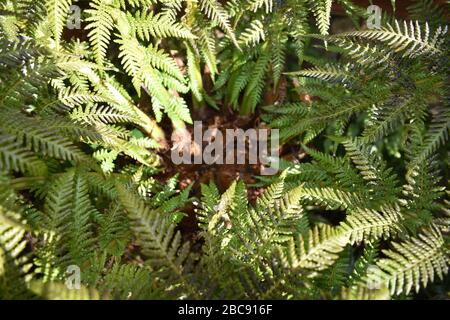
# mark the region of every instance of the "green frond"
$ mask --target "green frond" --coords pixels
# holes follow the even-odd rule
[[[448,248],[439,230],[435,227],[431,227],[418,235],[418,237],[399,243],[392,243],[393,249],[383,250],[382,252],[388,257],[378,261],[377,266],[383,271],[379,275],[389,286],[391,294],[401,295],[402,293],[407,294],[414,289],[417,293],[421,287],[425,287],[437,277],[441,279],[448,273],[449,264],[448,253]]]
[[[135,29],[137,34],[140,39],[147,41],[153,38],[163,38],[174,37],[186,39],[195,39],[196,37],[188,28],[180,23],[172,20],[166,15],[160,13],[156,14],[153,12],[138,11],[135,16],[128,15],[129,22]]]
[[[36,271],[48,279],[52,279],[60,276],[61,270],[71,264],[81,265],[91,256],[94,243],[94,237],[92,231],[92,219],[97,214],[96,210],[90,202],[87,182],[83,176],[73,171],[69,171],[61,176],[53,183],[45,200],[45,216],[43,224],[44,229],[50,231],[54,235],[46,237],[44,241],[45,245],[38,254],[38,259],[37,263],[41,267]]]
[[[244,228],[251,228],[252,234],[249,234],[250,239],[246,240],[241,236],[246,241],[250,240],[256,251],[262,255],[266,255],[274,244],[284,244],[293,238],[296,233],[300,232],[303,227],[307,222],[302,206],[300,205],[301,193],[298,189],[294,189],[278,199],[277,198],[271,207],[269,203],[267,207],[263,206],[264,200],[258,204],[254,209],[249,210],[251,222],[245,224],[239,228],[242,233],[249,233]],[[280,183],[275,183],[271,192],[276,192],[276,187],[280,188]]]
[[[386,104],[386,106],[374,107],[372,111],[374,120],[366,127],[363,136],[368,142],[375,142],[395,131],[399,126],[403,125],[405,119],[408,113],[413,107],[418,109],[420,106],[425,104],[420,100],[413,96],[413,97],[404,98],[402,99],[396,98],[395,102],[396,106],[394,107],[390,104],[390,100]],[[396,101],[401,100],[400,103]]]
[[[303,198],[309,202],[311,202],[317,205],[325,205],[328,209],[333,210],[341,208],[344,209],[363,206],[363,200],[358,193],[354,192],[347,192],[342,190],[338,188],[328,187],[317,188],[311,187],[305,187],[302,192],[303,192]]]
[[[90,15],[86,20],[89,24],[85,27],[90,31],[88,36],[93,47],[95,58],[97,63],[101,66],[105,63],[104,62],[111,37],[111,33],[114,27],[114,20],[111,14],[114,9],[107,1],[95,0],[90,4],[91,8],[85,11]]]
[[[101,251],[109,253],[114,256],[121,256],[131,236],[129,229],[129,224],[124,211],[119,205],[112,205],[107,212],[99,217],[99,232],[98,243]]]
[[[12,13],[14,9],[14,3],[9,1],[5,1],[0,4],[0,10],[6,13],[0,16],[0,21],[1,31],[2,35],[6,37],[9,41],[17,38],[19,30],[18,22],[19,22],[15,15]]]
[[[245,91],[242,103],[240,109],[242,114],[248,114],[254,111],[261,98],[263,90],[265,85],[264,81],[265,75],[269,62],[270,57],[267,53],[263,53],[258,59],[256,63],[252,72],[251,77]]]
[[[27,245],[26,234],[28,228],[20,220],[16,213],[11,212],[0,203],[0,299],[18,299],[21,297],[32,297],[27,288],[27,283],[32,277],[31,271],[32,265],[29,256],[24,253]]]
[[[412,57],[420,55],[440,55],[443,53],[442,42],[447,32],[447,27],[439,27],[432,36],[430,33],[428,22],[422,25],[417,22],[410,21],[408,24],[406,21],[400,22],[395,20],[394,25],[388,25],[379,29],[360,31],[356,31],[337,36],[338,37],[352,37],[380,41],[390,47],[396,52],[403,52],[404,55],[408,57]]]
[[[160,1],[156,0],[116,0],[116,1],[120,6],[122,8],[126,8],[128,4],[129,5],[133,8],[140,7],[140,6],[144,7],[153,5]],[[168,3],[172,2],[174,1],[171,1]]]
[[[367,14],[367,10],[366,12],[365,7],[362,7],[354,3],[354,1],[348,0],[338,0],[339,3],[349,15],[352,20],[354,20],[358,17],[365,17]]]
[[[275,183],[271,184],[257,200],[257,204],[256,205],[262,209],[270,209],[274,207],[276,201],[282,198],[285,191],[285,181],[287,172],[283,172]]]
[[[339,258],[339,254],[345,247],[349,239],[347,235],[340,233],[338,229],[328,226],[312,228],[306,236],[301,236],[297,242],[291,241],[288,248],[288,258],[294,266],[310,270],[310,276],[315,276],[320,271],[328,268]]]
[[[379,241],[367,244],[366,244],[362,253],[355,261],[350,276],[347,280],[347,285],[351,286],[362,287],[358,284],[372,280],[367,278],[367,274],[371,272],[375,265],[377,259],[379,259]]]
[[[409,167],[406,177],[406,182],[403,186],[401,202],[404,208],[403,210],[405,217],[404,225],[409,228],[415,231],[420,228],[431,223],[433,219],[433,215],[442,209],[441,205],[438,200],[444,195],[444,188],[439,185],[441,179],[435,161],[427,161],[425,166],[421,166]]]
[[[214,37],[212,37],[210,33],[206,30],[201,29],[197,30],[199,47],[201,54],[202,58],[208,67],[211,74],[212,79],[215,80],[215,76],[218,72],[217,61],[217,55],[216,42]]]
[[[203,89],[203,81],[200,68],[200,64],[196,56],[192,47],[188,45],[187,48],[187,64],[191,90],[197,101],[199,102],[203,101],[204,90]]]
[[[175,62],[164,53],[151,45],[146,48],[140,44],[136,39],[123,38],[117,42],[121,45],[121,52],[119,56],[122,60],[125,69],[129,75],[133,77],[133,84],[137,92],[140,94],[142,86],[157,102],[157,104],[163,106],[168,115],[173,121],[180,120],[188,123],[192,123],[190,113],[185,102],[181,97],[171,95],[164,85],[171,84],[163,81],[172,79],[176,81],[185,82],[184,78]],[[170,77],[164,77],[162,73],[163,72]],[[155,68],[161,68],[161,72]]]
[[[61,39],[64,27],[65,27],[66,23],[67,16],[69,12],[69,9],[72,3],[72,0],[46,0],[45,3],[48,13],[48,18],[56,44],[56,48],[58,49]]]
[[[131,123],[135,121],[135,118],[127,114],[126,114],[107,106],[89,106],[89,105],[84,108],[80,107],[73,110],[70,116],[73,120],[92,125],[99,123],[109,124],[112,123],[124,123],[129,122]]]
[[[209,221],[210,221],[215,212],[215,206],[219,203],[220,199],[220,195],[218,190],[215,184],[211,183],[209,185],[201,184],[202,198],[202,206],[201,210],[196,209],[198,213],[197,212],[197,216],[199,221],[199,225],[203,230],[207,230],[209,225]]]
[[[363,179],[367,181],[370,185],[374,185],[367,191],[371,192],[385,202],[389,203],[390,201],[394,201],[395,195],[399,191],[397,179],[397,176],[393,173],[391,168],[387,168],[384,162],[376,158],[375,154],[371,154],[369,147],[365,147],[357,140],[348,140],[343,143],[348,155],[362,175]]]
[[[334,264],[334,265],[329,268],[327,272],[318,277],[314,282],[321,291],[328,292],[332,292],[339,291],[345,284],[349,274],[349,270],[348,266],[350,261],[352,252],[351,247],[347,246],[339,255],[339,257]],[[326,296],[326,293],[323,295]]]
[[[7,114],[3,113],[3,116],[0,121],[5,131],[12,135],[16,136],[18,141],[29,147],[34,151],[53,157],[65,160],[73,160],[79,162],[86,161],[87,159],[86,155],[67,138],[62,133],[58,125],[42,127],[41,123],[35,119],[26,117],[16,113]],[[14,119],[14,121],[6,122],[9,119]]]
[[[348,78],[352,79],[352,75],[349,71],[349,66],[344,66],[339,68],[336,66],[329,66],[326,68],[319,68],[317,67],[309,69],[301,70],[303,71],[289,73],[289,75],[296,76],[316,78],[324,81],[328,81],[345,82]]]
[[[256,45],[262,41],[266,40],[265,39],[264,27],[260,20],[255,20],[250,23],[250,25],[240,34],[239,39],[239,43],[245,46],[252,46]]]
[[[15,137],[7,134],[5,134],[0,131],[0,171],[6,171],[13,170],[18,171],[27,172],[33,175],[45,175],[47,170],[46,164],[41,160],[32,152],[28,149],[24,147],[20,141],[17,141]]]
[[[330,25],[330,18],[331,14],[332,0],[318,0],[314,1],[308,0],[317,22],[319,30],[322,35],[324,35],[328,34],[329,29]]]
[[[251,71],[254,65],[250,63],[247,63],[241,68],[235,71],[231,76],[228,83],[228,90],[229,102],[236,108],[238,104],[239,96],[243,89],[245,89],[251,78]]]
[[[398,208],[386,207],[379,212],[373,210],[361,209],[351,210],[348,214],[346,220],[338,226],[344,234],[349,234],[351,244],[358,243],[363,241],[368,242],[374,241],[383,238],[387,239],[402,231],[400,225],[401,219],[402,219]]]
[[[277,87],[282,73],[284,71],[286,62],[286,45],[288,42],[288,31],[284,29],[286,27],[280,23],[276,24],[274,23],[268,31],[272,36],[270,46],[271,56],[271,60],[273,75],[274,83],[274,87]],[[280,16],[273,17],[277,20],[283,21],[283,18]]]
[[[438,108],[434,114],[427,132],[424,138],[423,144],[417,147],[415,154],[411,162],[411,166],[417,165],[422,163],[434,153],[435,153],[440,146],[445,144],[448,139],[450,130],[450,111],[448,107],[446,108]]]
[[[200,0],[199,2],[200,8],[208,17],[210,19],[214,22],[218,24],[226,33],[237,48],[240,48],[234,32],[231,26],[229,16],[227,12],[224,8],[221,3],[216,0]]]
[[[126,264],[128,265],[120,265],[119,263],[115,264],[104,278],[101,285],[103,293],[112,299],[132,300],[139,299],[143,297],[148,298],[157,298],[158,296],[154,289],[147,285],[152,282],[151,273],[147,268],[141,268],[136,265]]]
[[[143,247],[143,252],[148,258],[147,262],[158,275],[168,281],[173,281],[177,283],[179,288],[174,287],[174,290],[181,290],[189,296],[196,297],[198,293],[187,273],[192,266],[192,261],[189,255],[189,243],[184,243],[183,245],[180,233],[175,231],[174,225],[169,223],[162,213],[154,210],[150,210],[139,200],[129,194],[123,186],[118,185],[119,197],[129,215],[131,222],[131,226],[140,243]]]

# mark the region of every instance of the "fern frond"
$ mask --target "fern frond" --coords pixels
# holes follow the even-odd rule
[[[190,114],[185,102],[181,97],[170,95],[168,91],[163,84],[168,78],[163,76],[156,68],[160,68],[175,80],[184,81],[184,78],[174,61],[161,51],[159,51],[151,45],[147,48],[143,47],[136,39],[123,38],[117,42],[121,45],[121,52],[119,56],[122,60],[125,69],[129,75],[133,77],[133,83],[137,92],[140,94],[142,85],[159,105],[163,106],[171,119],[175,121],[179,120],[190,123],[192,122]]]
[[[265,84],[264,81],[265,74],[268,66],[270,57],[268,53],[263,53],[258,59],[255,65],[253,70],[252,75],[248,84],[245,91],[244,96],[241,107],[241,113],[248,114],[254,111],[257,105],[261,98],[262,93]]]
[[[448,107],[446,108],[438,108],[433,116],[430,126],[427,132],[422,145],[418,146],[413,159],[411,162],[411,166],[417,165],[421,163],[431,156],[440,146],[445,144],[448,139],[450,131],[450,111]]]
[[[240,34],[239,39],[239,43],[240,43],[245,46],[252,46],[256,45],[262,41],[266,40],[265,39],[264,27],[260,20],[255,20],[250,23],[250,25]]]
[[[384,272],[379,274],[382,280],[389,284],[391,294],[407,294],[413,289],[417,292],[421,287],[425,287],[437,277],[441,278],[448,273],[449,262],[447,248],[440,232],[436,227],[432,227],[419,234],[418,238],[413,238],[404,242],[392,244],[393,248],[382,252],[389,258],[381,259],[377,264]]]
[[[338,259],[339,255],[338,255],[345,247],[349,239],[347,235],[341,233],[336,229],[329,226],[314,227],[306,236],[301,236],[296,244],[294,241],[289,242],[288,253],[288,259],[291,261],[292,265],[310,270],[311,272],[311,276],[315,276],[320,271],[329,267]]]
[[[0,170],[5,171],[13,170],[17,171],[28,172],[34,175],[45,175],[47,171],[47,168],[44,162],[28,149],[23,147],[23,146],[20,142],[16,141],[16,138],[10,135],[5,134],[0,131]]]
[[[422,27],[417,20],[414,24],[411,20],[409,24],[405,21],[401,24],[399,21],[395,20],[394,25],[389,24],[385,27],[378,29],[351,32],[336,36],[337,37],[353,37],[379,41],[384,43],[388,46],[395,50],[395,52],[403,52],[404,55],[408,57],[414,57],[420,55],[443,55],[442,42],[447,32],[447,27],[439,27],[432,36],[430,33],[429,26],[426,22]]]
[[[129,122],[131,123],[135,121],[135,118],[131,116],[109,107],[105,106],[97,106],[87,106],[84,108],[80,107],[73,110],[70,116],[73,120],[88,124],[94,125],[98,123],[103,123],[107,124],[112,123],[124,123]]]
[[[59,47],[64,27],[65,27],[66,23],[67,16],[69,12],[69,9],[72,3],[72,0],[46,0],[45,2],[48,12],[48,16],[49,22],[51,26],[53,35],[55,39],[57,50]]]
[[[226,33],[230,38],[234,45],[238,48],[240,47],[230,23],[229,19],[229,15],[223,7],[221,3],[216,0],[200,0],[200,8],[211,20],[219,25]]]
[[[401,231],[400,223],[401,219],[401,216],[398,208],[386,207],[379,212],[372,210],[366,210],[362,209],[358,210],[350,211],[346,219],[339,227],[345,233],[350,235],[350,244],[359,243],[363,240],[368,242],[377,240],[381,238],[386,238],[391,237]]]
[[[314,1],[308,0],[315,17],[321,34],[324,35],[328,34],[328,30],[330,25],[330,18],[331,14],[332,0],[318,0]]]
[[[329,66],[325,68],[319,68],[317,67],[296,72],[289,73],[289,75],[296,76],[316,78],[324,81],[328,81],[345,82],[347,79],[352,78],[352,74],[349,71],[349,66],[344,66],[339,68],[338,66]]]
[[[179,288],[174,287],[173,290],[185,290],[185,294],[197,298],[199,293],[191,281],[187,272],[192,268],[192,262],[189,256],[189,243],[184,243],[183,245],[180,233],[175,231],[174,225],[169,224],[167,220],[161,213],[149,209],[140,201],[134,197],[132,198],[123,186],[118,185],[119,197],[121,201],[128,213],[131,220],[131,226],[143,248],[143,252],[148,258],[148,262],[159,276],[178,284]]]
[[[0,297],[3,299],[18,299],[21,297],[33,297],[27,290],[28,283],[32,277],[31,269],[32,265],[29,256],[25,254],[25,249],[27,245],[27,241],[25,236],[28,228],[22,222],[17,213],[11,212],[0,202]]]
[[[303,191],[303,198],[317,205],[324,205],[329,209],[333,210],[341,208],[345,209],[350,208],[363,206],[364,202],[360,195],[356,192],[349,192],[339,189],[341,188],[325,187],[305,187]]]
[[[111,33],[114,27],[114,20],[111,14],[115,8],[111,6],[109,2],[99,0],[95,0],[90,4],[91,8],[85,11],[90,15],[86,20],[89,24],[85,27],[90,31],[88,36],[93,47],[96,61],[101,67],[104,63],[104,61],[111,37]]]
[[[74,160],[79,162],[87,160],[87,156],[67,138],[63,136],[62,132],[58,130],[58,125],[42,127],[42,123],[41,123],[35,119],[26,117],[16,113],[9,113],[11,114],[2,113],[3,116],[0,120],[4,130],[17,137],[17,141],[23,142],[23,144],[33,149],[33,151],[38,152],[53,157],[66,160]],[[14,121],[6,122],[8,119],[14,119]]]
[[[166,15],[160,13],[156,14],[153,12],[138,11],[135,16],[128,15],[128,19],[131,21],[130,23],[136,31],[139,38],[148,42],[152,38],[163,38],[174,37],[186,39],[195,39],[196,37],[191,31],[181,24],[172,20]]]

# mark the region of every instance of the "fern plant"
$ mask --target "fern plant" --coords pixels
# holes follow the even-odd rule
[[[450,127],[448,99],[448,39],[444,8],[428,0],[417,0],[408,8],[412,21],[401,21],[386,15],[379,29],[359,27],[366,12],[352,1],[192,0],[96,0],[80,3],[69,0],[48,0],[38,3],[27,0],[0,0],[0,299],[408,299],[426,294],[446,298],[450,258],[449,243],[448,138]],[[300,151],[302,158],[281,161],[282,173],[258,179],[264,190],[255,200],[247,195],[255,189],[238,178],[223,193],[213,181],[202,185],[177,182],[183,171],[169,179],[164,152],[169,146],[165,136],[173,129],[184,131],[206,105],[225,113],[229,107],[237,114],[261,118],[269,127],[280,130],[284,147]],[[355,25],[354,31],[333,33],[332,5],[339,5]],[[76,37],[65,28],[71,5],[83,4],[82,29]],[[195,228],[186,233],[185,221],[195,221]]]

